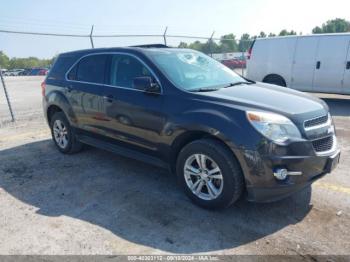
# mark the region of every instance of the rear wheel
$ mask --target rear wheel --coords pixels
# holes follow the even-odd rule
[[[66,154],[73,153],[80,151],[82,148],[82,143],[79,142],[76,138],[75,133],[73,129],[70,125],[64,113],[62,112],[57,112],[52,116],[50,125],[52,137],[55,144],[59,151]]]
[[[277,75],[269,75],[264,78],[263,82],[266,83],[277,85],[284,87],[286,87],[286,83],[284,79],[281,76]]]
[[[232,153],[223,145],[219,142],[211,139],[202,139],[189,144],[182,149],[177,160],[177,175],[181,186],[190,199],[195,203],[200,206],[213,209],[218,208],[223,208],[227,207],[236,201],[240,196],[244,187],[243,176],[239,165]]]

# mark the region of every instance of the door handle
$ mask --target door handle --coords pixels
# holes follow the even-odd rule
[[[316,65],[316,69],[320,69],[321,65],[321,62],[319,61],[317,61]]]
[[[111,103],[112,103],[114,98],[113,95],[105,95],[107,96],[103,96],[103,99],[108,102]]]
[[[346,69],[349,70],[350,68],[350,61],[347,61],[346,65]]]

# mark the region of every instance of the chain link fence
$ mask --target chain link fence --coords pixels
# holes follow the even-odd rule
[[[172,47],[191,48],[205,53],[225,65],[239,74],[245,76],[246,72],[247,50],[251,44],[251,40],[243,41],[239,41],[233,38],[215,38],[213,33],[208,37],[185,35],[168,34],[167,27],[162,34],[94,34],[94,27],[92,26],[89,34],[63,34],[35,32],[0,30],[0,34],[4,34],[8,37],[14,38],[24,43],[23,47],[34,45],[36,41],[40,41],[42,45],[54,46],[57,47],[56,54],[77,49],[124,46],[150,44],[163,44]],[[7,76],[5,75],[0,83],[2,85],[0,97],[0,126],[5,123],[12,121],[30,117],[42,116],[41,101],[40,84],[44,77],[36,76]],[[65,43],[64,47],[57,46],[57,38],[63,38]],[[69,44],[74,47],[73,49]]]

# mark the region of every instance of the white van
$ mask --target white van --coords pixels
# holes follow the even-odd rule
[[[298,36],[292,36],[269,38],[259,38],[255,40],[249,51],[247,67],[247,78],[252,80],[275,84],[303,91],[344,94],[350,94],[350,33],[344,34],[329,34]]]

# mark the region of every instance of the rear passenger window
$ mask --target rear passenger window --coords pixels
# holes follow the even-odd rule
[[[113,55],[111,65],[110,84],[114,86],[125,87],[132,88],[133,79],[136,77],[148,76],[152,76],[148,68],[137,59],[129,55],[117,54],[119,55]]]
[[[107,56],[105,55],[91,55],[81,59],[81,60],[78,65],[77,70],[76,76],[76,80],[79,81],[94,83],[100,83],[100,84],[104,83],[104,79],[105,71]]]

